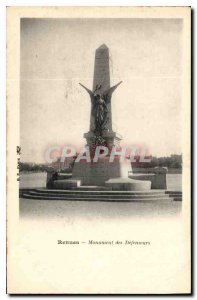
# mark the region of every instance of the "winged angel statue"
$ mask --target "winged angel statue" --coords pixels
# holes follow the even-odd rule
[[[102,93],[100,91],[102,86],[101,85],[97,85],[94,91],[89,90],[89,89],[80,83],[79,84],[89,93],[91,100],[92,106],[91,115],[94,117],[95,131],[101,133],[105,128],[105,126],[107,122],[107,117],[108,111],[107,104],[110,103],[111,98],[112,94],[117,87],[122,83],[122,81],[120,82],[114,86],[108,89]]]

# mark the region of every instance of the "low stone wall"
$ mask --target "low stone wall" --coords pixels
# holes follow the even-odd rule
[[[79,180],[72,180],[68,179],[68,180],[63,179],[61,180],[55,180],[53,186],[53,188],[59,190],[57,189],[64,190],[68,190],[79,187],[81,185],[81,181]]]
[[[151,181],[151,189],[167,189],[167,182],[166,180],[167,168],[159,167],[155,167],[157,168],[152,168],[152,173],[146,174],[141,173],[137,174],[129,174],[129,178],[137,180],[147,180]]]
[[[50,188],[54,188],[54,181],[57,180],[65,180],[70,179],[72,178],[72,174],[59,173],[55,172],[54,173],[48,172],[47,173],[46,187],[50,189]]]
[[[157,167],[152,169],[153,173],[145,174],[142,173],[138,174],[130,172],[130,174],[126,169],[125,176],[121,177],[120,168],[119,164],[116,171],[118,172],[114,178],[110,176],[106,176],[106,171],[109,171],[106,164],[102,163],[103,168],[99,168],[99,176],[93,173],[97,169],[92,167],[91,172],[84,172],[85,164],[81,165],[80,166],[81,177],[76,178],[70,174],[52,173],[47,173],[47,188],[51,189],[55,188],[56,189],[71,189],[77,187],[81,185],[89,185],[112,186],[112,189],[119,190],[146,190],[150,188],[153,189],[167,189],[167,182],[166,180],[167,168]],[[126,173],[128,174],[128,178],[126,177]],[[88,178],[88,182],[84,181]],[[130,181],[132,178],[133,182]],[[92,182],[89,181],[92,179]],[[111,172],[113,175],[115,174]],[[89,176],[85,175],[89,174]]]
[[[107,187],[111,187],[113,191],[146,191],[151,189],[151,182],[147,180],[142,181],[136,180],[134,180],[130,178],[113,178],[115,179],[111,179],[105,182],[105,184]]]

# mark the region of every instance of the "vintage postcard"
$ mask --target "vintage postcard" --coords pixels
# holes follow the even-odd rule
[[[190,175],[191,103],[191,7],[7,7],[7,294],[191,294],[191,179]]]

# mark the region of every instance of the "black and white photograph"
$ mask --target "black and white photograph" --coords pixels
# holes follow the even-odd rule
[[[183,32],[183,19],[177,19],[68,19],[41,19],[21,19],[20,88],[20,196],[21,194],[20,211],[22,217],[32,213],[36,217],[38,202],[43,215],[51,207],[53,211],[61,205],[63,215],[69,206],[66,200],[76,201],[80,214],[80,205],[86,205],[88,211],[91,210],[89,203],[79,203],[78,201],[130,202],[124,213],[124,206],[120,206],[124,214],[156,213],[177,213],[181,211],[182,191],[182,54],[181,40]],[[98,209],[106,209],[105,204],[97,203]],[[64,203],[54,202],[50,200],[65,200]],[[110,208],[114,210],[114,203],[110,203]],[[115,211],[120,208],[115,203]]]
[[[11,126],[8,130],[8,171],[10,175],[8,182],[8,228],[17,228],[15,238],[12,231],[8,229],[8,245],[12,250],[8,257],[8,289],[9,293],[56,294],[156,294],[190,293],[190,287],[190,142],[190,28],[191,9],[187,7],[160,8],[94,7],[25,8],[8,8],[8,77],[7,81],[8,99],[8,116]],[[14,139],[11,127],[17,132]],[[16,41],[11,39],[15,32]],[[11,201],[12,194],[16,199]],[[10,187],[14,181],[15,187]],[[17,211],[18,217],[13,217]]]

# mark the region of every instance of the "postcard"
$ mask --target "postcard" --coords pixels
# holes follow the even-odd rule
[[[191,74],[191,7],[53,7],[7,7],[7,294],[165,294],[191,294],[191,288]]]

